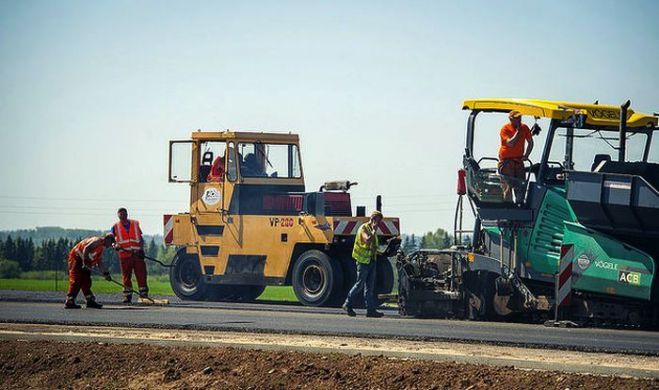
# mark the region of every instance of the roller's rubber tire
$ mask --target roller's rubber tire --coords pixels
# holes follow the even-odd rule
[[[343,272],[340,262],[332,260],[327,254],[319,250],[308,250],[300,255],[294,266],[292,274],[292,282],[294,291],[296,296],[301,303],[306,306],[335,306],[339,304],[343,294]]]
[[[198,257],[194,255],[187,254],[185,248],[180,248],[172,261],[172,266],[170,269],[170,284],[176,296],[183,300],[192,300],[196,301],[205,299],[207,294],[208,285],[204,281]]]

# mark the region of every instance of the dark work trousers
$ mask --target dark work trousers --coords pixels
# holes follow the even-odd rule
[[[375,295],[376,267],[376,263],[373,259],[370,263],[366,264],[357,262],[357,277],[356,282],[349,292],[345,302],[345,306],[352,308],[356,300],[363,288],[367,311],[372,312],[376,310],[377,304]]]

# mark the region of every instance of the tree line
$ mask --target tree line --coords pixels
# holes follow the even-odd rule
[[[454,243],[454,236],[443,229],[439,228],[434,232],[428,232],[418,237],[414,234],[410,235],[405,235],[402,242],[401,247],[404,253],[408,254],[420,249],[445,249],[451,247]],[[469,235],[463,235],[463,243],[469,243],[471,239]]]
[[[70,251],[74,245],[80,241],[82,237],[75,239],[66,238],[46,239],[37,244],[32,238],[13,237],[8,234],[5,239],[0,239],[0,277],[18,277],[22,272],[67,270],[66,262]],[[145,252],[147,256],[159,259],[166,263],[170,262],[175,253],[176,247],[167,247],[159,243],[152,237],[145,245]],[[116,251],[110,248],[104,252],[103,263],[110,272],[120,272],[118,256]],[[168,272],[164,268],[147,261],[150,274],[162,274]]]

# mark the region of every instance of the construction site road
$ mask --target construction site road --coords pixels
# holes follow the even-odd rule
[[[11,300],[0,302],[0,322],[47,324],[108,326],[241,331],[290,334],[391,338],[415,340],[457,341],[501,345],[560,349],[584,351],[659,355],[659,332],[632,330],[577,328],[549,328],[541,325],[404,318],[400,317],[395,310],[385,310],[385,317],[380,319],[365,318],[362,310],[356,318],[347,317],[340,309],[328,308],[313,308],[286,305],[229,303],[220,304],[195,302],[191,303],[175,303],[168,306],[147,306],[110,304],[101,309],[64,310],[62,302],[21,302]]]

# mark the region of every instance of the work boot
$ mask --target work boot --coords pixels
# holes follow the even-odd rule
[[[366,316],[366,317],[371,318],[380,318],[384,316],[384,313],[380,312],[373,310],[375,311],[367,311]]]
[[[148,292],[148,287],[140,287],[139,290],[139,297],[143,299],[149,299]]]
[[[64,308],[67,309],[79,309],[82,307],[76,303],[74,299],[68,299],[65,301],[65,305]]]
[[[351,307],[346,304],[345,303],[342,307],[342,308],[350,317],[354,317],[356,316],[356,312]]]
[[[90,309],[102,309],[103,305],[95,301],[95,299],[88,299],[86,304],[86,308]]]
[[[124,297],[122,303],[126,304],[130,304],[132,301],[132,295],[124,295]]]

